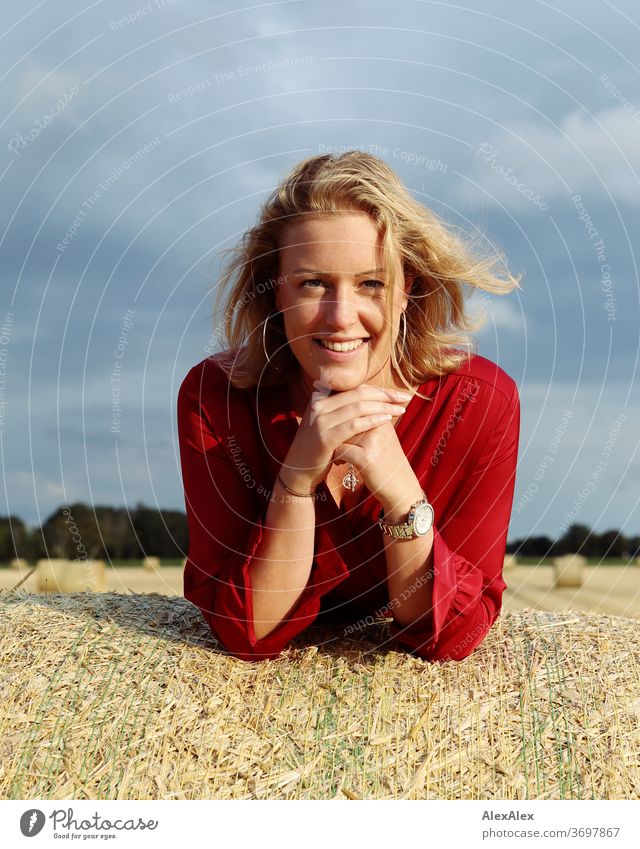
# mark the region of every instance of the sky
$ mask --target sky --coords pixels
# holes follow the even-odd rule
[[[513,273],[522,274],[521,288],[505,296],[472,296],[471,306],[485,312],[487,322],[475,335],[478,353],[496,362],[516,381],[521,398],[521,430],[517,479],[509,538],[561,534],[571,522],[640,534],[637,377],[640,316],[637,261],[640,147],[640,73],[636,63],[640,13],[631,1],[452,3],[402,0],[392,3],[294,0],[249,4],[177,0],[25,3],[0,6],[0,448],[4,485],[0,510],[36,526],[61,505],[75,502],[184,509],[175,416],[177,391],[189,368],[211,353],[212,310],[222,251],[235,245],[256,221],[261,203],[299,159],[345,148],[367,149],[391,165],[414,196],[453,226],[503,252]]]

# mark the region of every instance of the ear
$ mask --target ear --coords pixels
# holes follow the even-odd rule
[[[406,310],[408,304],[410,292],[417,274],[413,271],[409,271],[405,273],[405,285],[402,300],[402,306],[403,310]]]

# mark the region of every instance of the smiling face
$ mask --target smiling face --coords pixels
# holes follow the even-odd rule
[[[365,213],[351,212],[337,215],[306,217],[287,228],[279,252],[281,282],[275,293],[276,307],[282,312],[289,346],[300,365],[303,381],[310,392],[318,379],[337,392],[355,388],[364,382],[380,386],[398,384],[391,376],[390,350],[396,340],[401,314],[408,302],[408,288],[398,262],[399,279],[393,294],[394,327],[390,327],[386,303],[386,287],[391,284],[383,266],[381,243],[374,222]],[[331,351],[320,340],[337,343],[340,348],[355,346],[353,350]]]

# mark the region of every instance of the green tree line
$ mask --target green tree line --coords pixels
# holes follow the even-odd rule
[[[188,535],[186,515],[180,511],[151,509],[139,503],[134,509],[99,506],[91,507],[82,502],[58,508],[40,527],[29,529],[19,517],[0,517],[0,562],[7,562],[17,557],[32,561],[42,558],[83,558],[112,560],[141,559],[147,556],[156,556],[167,559],[178,559],[186,557],[188,549]]]
[[[579,553],[588,558],[612,558],[629,559],[637,556],[640,552],[640,536],[627,536],[615,528],[601,533],[594,532],[589,526],[581,524],[571,524],[562,536],[554,540],[547,536],[534,536],[516,540],[507,544],[507,552],[525,557],[550,557],[573,553]]]
[[[188,550],[188,533],[186,515],[180,511],[153,509],[139,503],[133,510],[103,506],[90,507],[82,502],[59,508],[46,519],[42,526],[31,529],[17,516],[0,517],[0,562],[8,562],[17,557],[32,561],[45,557],[74,559],[81,557],[109,560],[139,560],[146,556],[156,556],[166,559],[178,559],[186,557]],[[526,557],[550,557],[568,553],[580,553],[587,557],[628,559],[640,554],[640,536],[627,536],[614,529],[598,534],[583,524],[572,524],[560,538],[554,540],[547,536],[534,536],[509,542],[507,552]]]

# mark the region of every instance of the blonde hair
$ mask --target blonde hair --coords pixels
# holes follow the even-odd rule
[[[400,259],[406,279],[413,279],[406,311],[406,342],[400,362],[396,351],[402,332],[391,349],[391,364],[406,386],[420,385],[430,378],[454,371],[477,349],[466,334],[482,326],[485,317],[472,318],[465,307],[465,299],[475,288],[501,295],[519,287],[519,280],[507,272],[501,252],[483,256],[473,251],[473,245],[444,224],[437,215],[414,199],[395,172],[384,161],[369,153],[353,150],[340,155],[328,154],[309,157],[298,163],[262,205],[258,223],[245,233],[241,243],[223,253],[231,253],[219,282],[216,305],[225,300],[225,315],[221,324],[230,348],[214,356],[235,388],[284,384],[297,362],[287,342],[282,313],[275,313],[275,288],[279,283],[279,250],[285,230],[302,216],[365,212],[377,226],[389,284],[386,290],[388,313],[391,314],[393,291],[398,282],[394,256]],[[266,360],[263,348],[263,323],[269,316],[264,338],[270,359]]]

